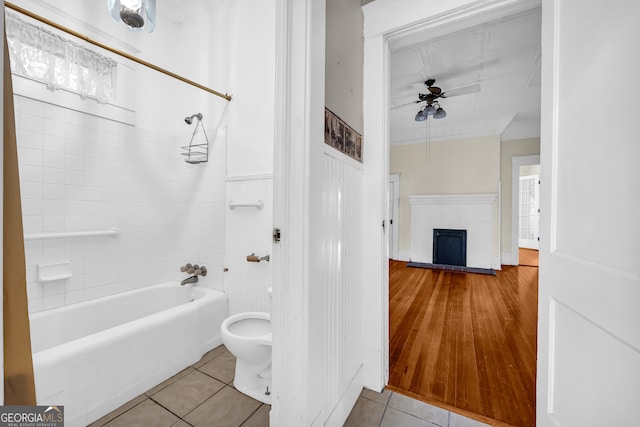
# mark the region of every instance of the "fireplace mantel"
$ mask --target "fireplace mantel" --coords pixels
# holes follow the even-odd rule
[[[494,247],[497,243],[497,194],[447,194],[443,195],[412,195],[408,197],[411,207],[411,236],[412,240],[411,261],[432,263],[433,259],[433,229],[456,229],[467,230],[467,263],[468,267],[489,268],[500,267],[494,262]]]
[[[437,204],[492,204],[497,198],[497,194],[457,194],[453,195],[415,195],[407,196],[411,205],[430,204],[428,205]]]

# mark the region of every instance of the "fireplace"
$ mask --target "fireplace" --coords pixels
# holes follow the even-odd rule
[[[456,266],[466,266],[467,244],[467,231],[454,229],[433,229],[433,264],[440,264]]]
[[[483,268],[500,268],[499,257],[493,255],[499,253],[499,243],[497,204],[497,194],[468,194],[466,195],[413,195],[408,197],[411,207],[411,250],[407,258],[413,262],[429,263],[442,262],[441,258],[433,253],[434,245],[434,230],[466,230],[466,267]]]

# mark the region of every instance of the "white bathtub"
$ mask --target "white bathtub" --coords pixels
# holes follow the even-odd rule
[[[219,291],[190,285],[182,286],[176,282],[167,282],[161,284],[30,315],[37,401],[39,405],[64,405],[66,427],[85,426],[197,361],[209,350],[221,344],[220,327],[228,312],[227,294]]]

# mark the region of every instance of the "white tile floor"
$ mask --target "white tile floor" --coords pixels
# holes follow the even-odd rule
[[[269,427],[269,407],[236,391],[233,385],[235,358],[222,346],[210,351],[198,362],[141,395],[90,425],[90,427],[162,427],[166,426],[187,427],[192,426],[215,427]],[[344,426],[353,427],[487,427],[487,425],[391,391],[386,390],[381,394],[364,389]]]
[[[388,390],[378,393],[370,391],[365,389],[361,394],[349,417],[345,423],[345,427],[400,427],[488,427],[488,425],[465,417],[460,415]]]

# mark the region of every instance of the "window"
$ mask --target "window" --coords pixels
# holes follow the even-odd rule
[[[8,13],[6,19],[6,29],[11,68],[13,73],[44,83],[49,90],[64,89],[78,94],[83,98],[92,98],[101,103],[108,103],[115,100],[115,93],[117,62],[109,58],[51,32],[41,27],[34,25],[23,20],[14,14]]]

